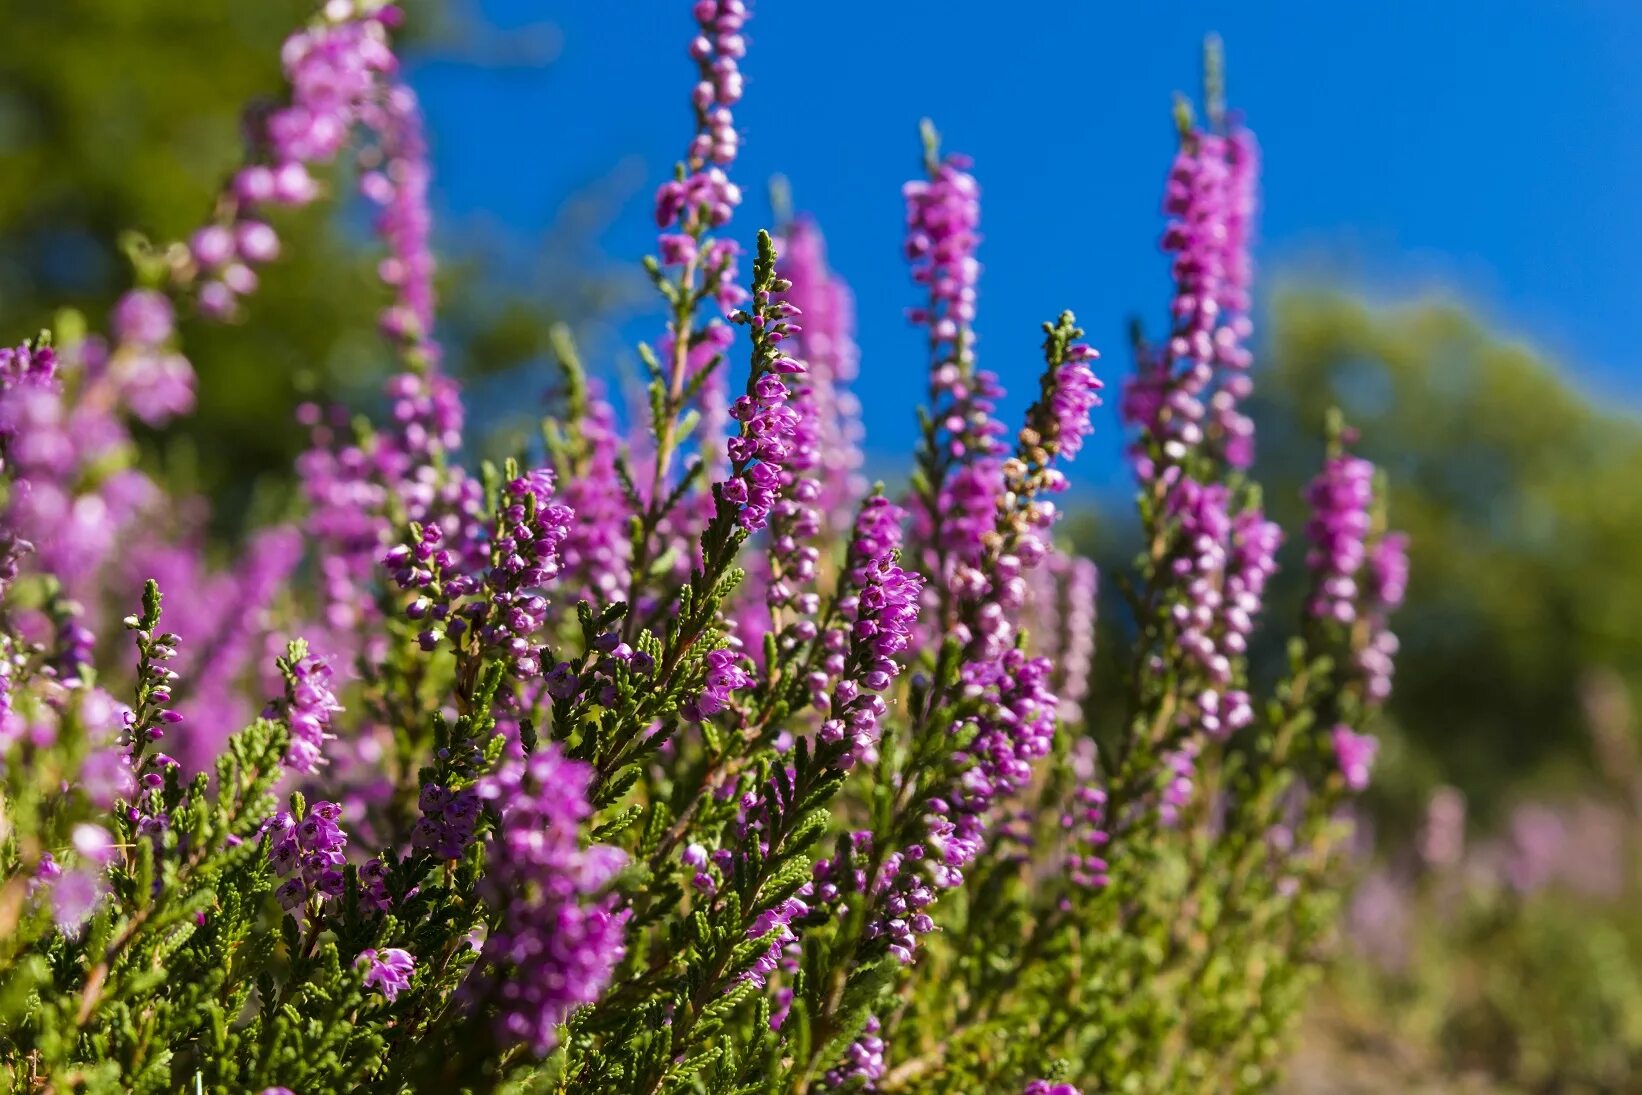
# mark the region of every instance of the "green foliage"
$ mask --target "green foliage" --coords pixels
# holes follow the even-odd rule
[[[139,238],[159,243],[186,238],[207,217],[220,187],[243,158],[243,111],[282,94],[279,42],[314,11],[310,0],[205,3],[178,0],[0,0],[0,23],[14,47],[0,55],[0,221],[0,329],[39,330],[73,307],[103,331],[108,310],[131,281],[125,247]],[[290,428],[298,403],[310,400],[373,404],[392,363],[380,351],[375,328],[385,293],[375,277],[376,254],[358,245],[363,231],[329,202],[278,215],[282,257],[262,270],[248,323],[222,324],[182,316],[182,335],[198,374],[197,411],[164,435],[143,435],[149,465],[161,467],[170,484],[209,495],[217,532],[236,532],[249,511],[265,519],[276,508],[296,457],[307,444],[302,430]],[[444,254],[442,327],[454,367],[471,378],[517,378],[518,369],[547,355],[550,330],[560,314],[588,324],[626,304],[625,282],[590,263],[564,272],[547,258],[489,248],[478,264],[478,244],[468,241]],[[440,4],[411,0],[407,31],[412,46],[450,38],[461,28]],[[582,218],[560,230],[555,253],[586,255],[597,224]],[[337,169],[324,184],[343,197],[355,186],[350,171]]]

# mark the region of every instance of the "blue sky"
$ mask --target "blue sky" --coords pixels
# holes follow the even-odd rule
[[[1562,356],[1594,392],[1638,407],[1642,373],[1636,330],[1642,284],[1633,268],[1642,248],[1642,5],[1624,0],[1377,0],[1155,3],[905,0],[866,5],[825,0],[756,0],[741,124],[746,147],[735,173],[750,195],[735,225],[747,239],[769,218],[764,183],[777,171],[789,177],[797,206],[820,219],[836,266],[857,289],[869,431],[880,454],[905,449],[922,378],[916,338],[901,317],[911,295],[898,251],[902,216],[899,186],[916,169],[918,118],[933,116],[949,148],[972,154],[983,189],[981,359],[1021,395],[1031,387],[1040,321],[1071,306],[1104,352],[1109,384],[1125,371],[1124,323],[1137,310],[1155,324],[1167,300],[1166,266],[1157,252],[1159,188],[1172,148],[1171,94],[1197,88],[1201,35],[1215,29],[1227,43],[1230,99],[1258,133],[1266,155],[1259,259],[1267,276],[1323,277],[1391,299],[1440,285],[1455,287],[1504,327]],[[627,260],[653,248],[648,199],[689,137],[686,0],[487,0],[477,8],[501,32],[552,50],[552,63],[477,65],[458,57],[425,57],[413,70],[433,131],[441,210],[457,225],[485,224],[527,237],[549,225],[563,200],[616,173],[635,188],[600,241],[610,256]],[[1117,424],[1110,414],[1085,482],[1116,484]],[[641,315],[624,332],[651,330]]]

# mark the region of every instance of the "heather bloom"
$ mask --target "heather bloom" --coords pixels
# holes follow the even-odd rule
[[[734,337],[720,317],[697,324],[697,303],[710,298],[727,318],[747,299],[737,280],[738,245],[732,240],[712,237],[712,230],[726,227],[743,195],[727,173],[741,145],[732,110],[744,90],[738,63],[748,47],[743,31],[750,12],[743,0],[701,0],[692,8],[699,32],[688,47],[699,74],[691,95],[696,131],[676,176],[658,187],[654,205],[660,260],[655,270],[672,312],[658,349],[667,394],[653,415],[647,506],[657,533],[677,534],[685,521],[709,519],[716,501],[704,492],[693,492],[680,512],[660,512],[671,485],[666,481],[680,442],[679,425],[688,389],[700,416],[698,455],[709,483],[723,478],[718,440],[727,426],[729,410],[722,354]],[[756,494],[774,488],[775,472],[755,466],[746,485]],[[762,528],[762,516],[749,518]]]
[[[1171,257],[1175,287],[1169,336],[1161,347],[1142,347],[1135,375],[1126,388],[1123,403],[1124,420],[1142,430],[1133,451],[1137,473],[1148,481],[1183,463],[1190,452],[1209,441],[1229,466],[1245,470],[1253,461],[1253,423],[1239,408],[1253,390],[1248,370],[1253,358],[1245,346],[1253,330],[1249,317],[1253,268],[1250,250],[1258,201],[1259,152],[1253,134],[1236,124],[1226,133],[1183,127],[1180,147],[1167,179],[1163,207],[1169,218],[1161,246]]]
[[[4,517],[8,541],[29,543],[28,570],[56,577],[68,598],[86,604],[99,589],[99,573],[124,548],[151,531],[139,520],[149,514],[159,491],[145,475],[129,467],[131,439],[123,413],[131,408],[100,339],[89,338],[60,354],[48,345],[28,345],[0,352],[0,465],[18,489],[8,490]]]
[[[1374,469],[1368,461],[1349,455],[1332,456],[1305,493],[1313,513],[1306,532],[1313,545],[1307,556],[1307,564],[1314,576],[1315,590],[1308,607],[1314,617],[1350,624],[1356,617],[1360,590],[1359,573],[1367,559],[1366,540],[1370,532]]]
[[[782,351],[781,343],[802,330],[790,321],[799,313],[794,305],[775,296],[792,288],[790,283],[774,275],[774,250],[767,236],[761,234],[759,264],[755,282],[770,289],[761,289],[753,311],[736,313],[736,321],[748,325],[753,331],[753,360],[746,391],[733,402],[728,413],[741,427],[727,442],[726,451],[730,464],[730,477],[714,487],[719,502],[734,507],[737,525],[750,533],[765,529],[778,503],[792,500],[794,485],[815,462],[814,424],[793,403],[788,378],[802,378],[807,371],[804,363]],[[777,531],[777,541],[791,541],[798,533],[792,526],[798,514],[788,513],[784,528]],[[796,551],[796,541],[783,544],[789,557]]]
[[[777,905],[760,913],[746,931],[746,937],[750,940],[769,939],[769,948],[756,956],[752,965],[737,978],[762,988],[779,967],[782,955],[798,938],[791,926],[794,921],[808,915],[810,908],[800,897],[795,896],[786,899]]]
[[[1195,777],[1197,760],[1202,748],[1200,738],[1186,738],[1179,746],[1167,752],[1161,760],[1163,784],[1158,811],[1159,818],[1164,826],[1173,827],[1177,825],[1183,812],[1191,802],[1196,786]]]
[[[1090,672],[1095,645],[1099,575],[1097,565],[1090,559],[1052,550],[1037,569],[1028,572],[1029,589],[1025,601],[1032,611],[1027,627],[1034,641],[1033,651],[1051,659],[1057,668],[1056,690],[1061,702],[1060,719],[1071,726],[1080,723],[1090,684]]]
[[[122,341],[155,347],[170,338],[174,328],[174,309],[169,299],[155,290],[133,290],[121,297],[114,309],[112,316],[114,334]]]
[[[704,675],[702,689],[685,707],[684,714],[690,721],[698,722],[717,714],[729,704],[732,692],[750,687],[754,680],[742,665],[742,656],[732,648],[722,647],[709,652],[704,661]]]
[[[973,365],[973,323],[976,313],[980,267],[976,255],[980,214],[979,185],[969,171],[969,158],[952,154],[943,161],[929,163],[926,179],[910,181],[902,188],[906,204],[905,255],[911,263],[913,280],[928,290],[928,303],[909,311],[908,319],[928,328],[934,367],[930,380],[932,394],[949,396],[959,405],[969,397],[964,389]],[[995,430],[986,429],[954,443],[955,447],[970,443],[984,453],[994,447]]]
[[[1375,531],[1375,469],[1371,462],[1344,452],[1332,454],[1305,493],[1313,513],[1306,529],[1312,545],[1306,559],[1313,576],[1308,610],[1314,618],[1345,624],[1365,623],[1352,637],[1352,653],[1367,701],[1372,705],[1382,704],[1390,693],[1398,640],[1386,625],[1390,614],[1404,599],[1408,577],[1407,538],[1403,533]]]
[[[1369,635],[1357,653],[1357,667],[1363,678],[1365,691],[1369,700],[1378,705],[1390,697],[1396,655],[1399,648],[1398,638],[1387,627],[1388,616],[1403,602],[1408,579],[1407,535],[1395,532],[1381,534],[1369,549],[1365,571],[1364,592],[1366,600],[1364,614],[1369,622]]]
[[[53,918],[60,932],[75,937],[108,891],[98,875],[87,869],[77,868],[60,872],[50,882],[50,898]]]
[[[554,479],[549,469],[539,469],[508,483],[498,517],[498,534],[491,548],[492,564],[485,581],[488,603],[482,615],[477,613],[479,638],[487,645],[505,652],[518,676],[534,676],[539,669],[531,654],[530,639],[544,625],[547,600],[539,591],[558,577],[560,548],[574,515],[568,508],[553,501]],[[452,635],[458,635],[463,622],[459,619],[451,622]]]
[[[1077,343],[1068,347],[1063,362],[1046,374],[1047,383],[1043,401],[1046,414],[1036,415],[1034,425],[1040,429],[1040,443],[1071,460],[1081,449],[1083,440],[1093,432],[1090,412],[1102,402],[1098,394],[1104,385],[1094,374],[1088,363],[1098,358],[1098,353],[1086,344]]]
[[[1096,772],[1094,742],[1084,737],[1075,744],[1071,757],[1071,768],[1076,784],[1072,797],[1060,820],[1067,844],[1066,868],[1069,879],[1075,886],[1091,890],[1103,888],[1108,882],[1109,865],[1104,856],[1110,836],[1106,823],[1107,793],[1095,784]]]
[[[431,248],[431,216],[427,200],[431,174],[419,107],[413,90],[395,80],[385,86],[366,105],[361,117],[379,137],[381,165],[365,173],[360,180],[361,192],[379,207],[375,230],[389,247],[389,255],[379,266],[379,276],[395,293],[395,301],[382,315],[384,330],[426,353],[437,354],[429,338],[434,320],[433,278],[435,262]]]
[[[1379,747],[1378,741],[1371,735],[1358,733],[1345,724],[1335,725],[1331,733],[1332,746],[1340,773],[1349,789],[1358,792],[1365,790],[1370,782],[1372,769]]]
[[[1379,608],[1388,612],[1401,606],[1406,593],[1409,571],[1408,555],[1408,538],[1406,534],[1393,532],[1382,535],[1370,550],[1367,562],[1369,570],[1369,594]]]
[[[1248,469],[1254,460],[1254,424],[1239,406],[1253,391],[1248,372],[1253,357],[1246,345],[1253,331],[1251,321],[1253,269],[1251,246],[1259,200],[1260,150],[1253,133],[1238,123],[1231,125],[1224,144],[1227,170],[1223,257],[1221,267],[1221,322],[1214,335],[1216,364],[1223,370],[1220,388],[1209,398],[1213,426],[1218,430],[1226,460],[1233,468]]]
[[[1081,1095],[1080,1090],[1072,1084],[1063,1082],[1054,1082],[1040,1079],[1031,1081],[1023,1091],[1023,1095]]]
[[[90,823],[81,823],[74,826],[71,838],[76,853],[83,859],[101,866],[107,866],[115,856],[115,847],[112,836],[102,826]]]
[[[50,344],[37,345],[26,342],[14,347],[0,347],[0,390],[7,390],[21,385],[32,384],[37,385],[50,382],[55,377],[57,366],[57,354]]]
[[[479,793],[473,787],[455,791],[430,781],[422,787],[419,804],[422,815],[413,829],[412,838],[416,850],[430,853],[440,859],[458,859],[473,842],[480,809]]]
[[[102,810],[111,810],[117,800],[130,800],[136,793],[137,781],[126,749],[119,744],[119,739],[134,715],[131,709],[98,687],[79,690],[77,711],[82,731],[90,748],[81,764],[78,785],[91,803]]]
[[[862,1034],[847,1048],[843,1061],[824,1075],[823,1082],[827,1088],[838,1089],[853,1085],[858,1090],[874,1090],[877,1081],[883,1077],[885,1066],[884,1054],[885,1044],[879,1035],[882,1028],[878,1016],[868,1016]]]
[[[275,896],[286,911],[291,913],[341,895],[343,887],[343,868],[347,836],[337,825],[342,810],[336,803],[320,801],[310,804],[307,813],[300,820],[288,811],[279,811],[264,823],[262,831],[269,835],[268,856],[276,874],[286,880],[277,888]]]
[[[731,408],[731,415],[743,424],[741,433],[729,440],[728,450],[736,475],[721,486],[720,493],[724,500],[738,507],[737,523],[748,532],[763,530],[778,499],[786,463],[792,452],[801,417],[788,403],[791,392],[776,372],[766,372],[754,383],[752,394],[739,396]],[[796,373],[802,370],[793,359],[781,358],[780,362],[793,362],[780,371]]]
[[[88,756],[81,768],[79,785],[93,803],[104,809],[111,809],[117,799],[129,799],[136,791],[136,781],[125,755],[117,749],[98,749]]]
[[[1276,568],[1275,556],[1282,531],[1256,508],[1244,508],[1231,517],[1233,504],[1229,488],[1220,483],[1202,484],[1190,478],[1180,480],[1167,497],[1167,510],[1176,523],[1176,553],[1169,565],[1170,576],[1183,595],[1170,607],[1170,617],[1177,630],[1176,645],[1197,671],[1199,683],[1194,699],[1196,726],[1215,737],[1225,737],[1253,721],[1253,711],[1246,694],[1236,686],[1236,665],[1248,649],[1248,642],[1262,607],[1265,587]]]
[[[914,501],[913,514],[921,568],[934,579],[928,590],[934,612],[925,615],[924,624],[937,632],[957,625],[958,597],[974,598],[987,584],[981,568],[985,538],[994,528],[997,499],[1002,489],[1002,437],[1006,431],[993,412],[1004,393],[994,374],[975,369],[973,322],[976,312],[980,265],[975,255],[979,242],[980,190],[965,156],[935,157],[933,130],[926,130],[925,176],[902,187],[906,205],[905,253],[914,283],[927,293],[924,302],[908,310],[908,319],[928,331],[928,420],[919,460],[926,486]]]
[[[108,372],[132,412],[150,426],[160,426],[173,417],[190,412],[194,403],[194,372],[186,359],[166,346],[174,330],[174,309],[169,299],[155,290],[128,291],[117,303],[110,318],[117,348],[108,360]]]
[[[777,248],[783,257],[783,272],[793,286],[785,296],[805,318],[794,355],[805,361],[809,371],[795,398],[806,407],[806,422],[813,422],[817,496],[811,504],[830,528],[845,521],[868,486],[860,471],[864,460],[860,447],[864,436],[860,400],[850,388],[859,373],[859,350],[854,339],[855,303],[847,283],[827,266],[823,237],[814,222],[801,216],[788,227]]]
[[[355,964],[367,967],[364,977],[364,985],[381,993],[391,1004],[402,990],[408,987],[415,967],[414,957],[408,952],[399,948],[389,948],[379,951],[373,948],[360,952]]]
[[[1029,410],[1013,456],[996,464],[991,458],[964,466],[952,483],[970,488],[971,497],[959,508],[965,519],[953,528],[975,522],[972,543],[978,554],[962,549],[967,558],[952,571],[960,618],[952,633],[965,643],[970,659],[996,659],[1016,643],[1016,620],[1027,605],[1028,575],[1051,554],[1050,531],[1060,514],[1049,497],[1067,487],[1060,460],[1072,458],[1091,429],[1088,418],[1101,385],[1087,366],[1098,355],[1079,340],[1083,333],[1069,311],[1045,326],[1045,368],[1040,384],[1040,399]]]
[[[748,17],[748,8],[744,0],[697,0],[692,11],[702,33],[690,41],[689,52],[700,68],[700,80],[692,90],[691,100],[698,117],[698,132],[690,147],[691,163],[711,162],[725,166],[734,160],[739,144],[739,138],[733,124],[731,108],[742,96],[743,82],[738,63],[746,51],[746,41],[741,32]]]
[[[849,622],[847,655],[818,737],[824,742],[849,741],[839,765],[848,769],[858,762],[875,763],[879,721],[887,707],[879,694],[887,690],[902,668],[896,657],[908,648],[918,615],[923,576],[904,570],[897,561],[903,512],[880,495],[864,502],[856,523],[847,572],[849,592],[840,602],[840,612]]]
[[[478,782],[478,797],[496,812],[498,827],[491,843],[481,893],[501,917],[483,946],[482,959],[490,968],[483,984],[500,1005],[500,1031],[507,1041],[522,1043],[541,1056],[557,1043],[556,1027],[575,1008],[595,1001],[624,953],[624,913],[617,910],[615,895],[604,892],[627,861],[621,850],[602,845],[582,846],[578,828],[592,812],[585,798],[593,772],[586,764],[564,758],[555,747],[545,746],[527,760],[510,760]]]
[[[332,688],[333,674],[328,660],[309,655],[304,645],[294,644],[282,665],[286,675],[286,692],[283,715],[290,729],[290,739],[285,759],[286,766],[300,774],[313,774],[323,762],[324,743],[335,737],[330,732],[333,716],[343,710]]]
[[[398,63],[387,41],[387,25],[398,17],[395,8],[333,3],[318,22],[288,37],[280,55],[290,88],[289,100],[262,119],[257,133],[271,161],[249,163],[234,176],[223,217],[196,230],[188,245],[194,265],[190,275],[200,309],[206,316],[227,317],[236,313],[238,299],[256,290],[255,266],[274,260],[280,248],[276,231],[255,214],[262,205],[309,205],[321,191],[309,168],[335,159],[362,126],[378,134],[380,145],[371,157],[381,165],[361,173],[360,186],[368,198],[386,208],[377,225],[393,252],[381,268],[382,278],[401,298],[388,312],[383,323],[400,334],[424,334],[431,319],[431,254],[427,251],[426,165],[414,95],[396,79]]]
[[[584,598],[598,604],[611,603],[624,597],[630,541],[627,525],[630,516],[616,467],[620,443],[613,410],[598,381],[590,380],[581,414],[569,424],[578,441],[579,455],[569,467],[561,470],[563,504],[575,515],[560,546],[561,585],[569,590],[567,600],[572,603]]]

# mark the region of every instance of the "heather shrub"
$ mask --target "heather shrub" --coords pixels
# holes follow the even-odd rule
[[[398,10],[367,0],[333,0],[284,46],[289,100],[253,117],[246,161],[188,241],[133,246],[135,282],[98,333],[75,315],[0,357],[5,504],[0,824],[0,1059],[14,1088],[98,1091],[568,1091],[585,1092],[1262,1090],[1270,1086],[1333,918],[1345,804],[1369,782],[1396,643],[1386,624],[1407,582],[1403,537],[1386,529],[1383,486],[1337,415],[1325,424],[1329,456],[1306,493],[1309,597],[1273,689],[1257,695],[1247,658],[1281,537],[1252,481],[1250,305],[1259,154],[1251,132],[1222,108],[1214,69],[1201,122],[1183,105],[1163,202],[1175,290],[1160,337],[1138,340],[1122,399],[1146,548],[1115,585],[1135,622],[1124,690],[1088,695],[1097,574],[1056,543],[1057,502],[1102,401],[1097,359],[1069,311],[1043,324],[1037,397],[1014,429],[996,419],[1001,382],[976,360],[980,183],[926,125],[921,171],[904,189],[910,318],[927,336],[928,393],[904,488],[863,480],[852,300],[809,219],[746,234],[735,226],[743,0],[695,2],[693,132],[675,176],[656,192],[657,253],[645,266],[669,318],[642,358],[645,398],[619,406],[561,333],[559,384],[535,448],[501,464],[464,462],[461,394],[440,364],[422,120],[391,49]],[[279,261],[283,212],[324,197],[323,166],[350,159],[382,244],[383,335],[398,365],[381,420],[306,406],[301,508],[224,560],[205,549],[199,500],[172,496],[134,464],[131,432],[188,414],[198,381],[177,335],[177,314],[256,324],[257,269]],[[1083,708],[1121,709],[1123,734],[1099,746],[1083,732]]]

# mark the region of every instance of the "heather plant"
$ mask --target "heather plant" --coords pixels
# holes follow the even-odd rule
[[[736,123],[748,11],[742,0],[694,2],[692,137],[656,199],[657,256],[645,262],[667,322],[639,353],[648,381],[639,406],[618,408],[563,334],[540,447],[499,464],[463,462],[463,407],[437,342],[425,137],[391,45],[398,9],[368,0],[332,0],[284,46],[288,101],[253,118],[245,162],[190,240],[134,248],[137,283],[97,335],[75,316],[0,356],[0,453],[5,477],[0,823],[0,1063],[19,1090],[291,1092],[461,1090],[616,1092],[1258,1090],[1269,1086],[1331,918],[1343,807],[1369,781],[1396,642],[1386,625],[1407,580],[1401,537],[1386,531],[1382,486],[1338,420],[1308,499],[1310,597],[1275,690],[1257,697],[1246,658],[1280,537],[1249,477],[1250,316],[1257,146],[1211,88],[1201,124],[1183,107],[1163,204],[1176,289],[1162,339],[1136,342],[1136,370],[1123,395],[1147,547],[1120,588],[1136,625],[1126,695],[1087,696],[1097,574],[1055,543],[1058,503],[1104,387],[1072,312],[1044,323],[1036,398],[1015,430],[996,417],[1002,384],[976,357],[980,183],[926,124],[921,172],[904,189],[912,322],[926,335],[928,395],[905,489],[864,482],[851,299],[810,220],[739,232]],[[350,157],[382,243],[383,335],[398,364],[382,421],[306,407],[301,509],[226,563],[203,550],[198,502],[169,496],[132,463],[131,428],[188,413],[196,379],[176,335],[177,312],[255,323],[257,268],[279,260],[281,210],[321,199],[317,168]],[[1085,703],[1124,708],[1120,739],[1097,742],[1081,730]]]

